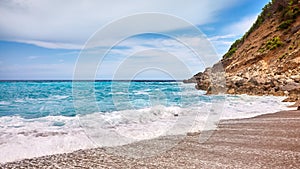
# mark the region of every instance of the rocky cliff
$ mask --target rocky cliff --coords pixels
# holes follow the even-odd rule
[[[278,96],[287,95],[290,97],[285,101],[293,101],[300,100],[300,1],[296,0],[274,0],[266,5],[249,31],[240,39],[233,43],[228,52],[224,55],[222,60],[217,63],[211,68],[207,68],[206,70],[195,75],[188,81],[197,83],[196,89],[207,90],[208,94],[213,93],[223,92],[231,94],[269,95],[274,95]],[[224,70],[224,84],[220,83],[220,77],[223,72],[219,70]],[[219,77],[219,81],[215,82],[213,80]]]

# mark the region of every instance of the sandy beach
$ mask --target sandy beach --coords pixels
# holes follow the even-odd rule
[[[183,139],[181,136],[172,136],[143,141],[123,146],[111,148],[101,148],[85,150],[81,150],[70,153],[52,155],[12,162],[0,165],[0,168],[298,168],[300,165],[300,111],[284,111],[271,114],[263,115],[248,119],[230,120],[225,120],[220,122],[217,129],[206,143],[199,143],[199,134],[190,134]],[[171,149],[164,151],[164,148],[169,145],[175,145]],[[139,156],[145,158],[134,158],[134,155]]]

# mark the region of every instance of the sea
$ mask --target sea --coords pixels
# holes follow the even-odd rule
[[[195,89],[195,84],[185,84],[179,81],[102,81],[0,81],[0,163],[46,155],[71,152],[77,150],[90,148],[122,145],[142,140],[151,139],[166,135],[175,135],[204,130],[211,130],[215,128],[220,120],[248,118],[263,114],[272,113],[283,110],[290,110],[286,107],[291,104],[281,102],[285,97],[236,95],[205,95],[205,91]]]

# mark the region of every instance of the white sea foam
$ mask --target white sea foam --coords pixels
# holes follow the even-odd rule
[[[15,101],[15,102],[20,103],[24,103],[26,101],[23,99],[17,98]]]
[[[77,118],[75,117],[52,116],[36,119],[25,119],[15,116],[11,117],[0,117],[0,162],[5,162],[17,160],[19,159],[35,157],[44,155],[60,153],[71,152],[79,149],[83,149],[93,147],[93,145],[90,140],[89,140],[80,126]],[[66,125],[60,126],[54,126],[55,122],[62,122]]]
[[[28,158],[50,154],[70,152],[75,150],[95,147],[98,146],[112,146],[129,143],[140,140],[154,138],[162,135],[179,134],[183,134],[190,131],[196,131],[204,129],[208,129],[206,121],[211,113],[219,114],[218,118],[223,119],[250,118],[262,114],[276,112],[282,110],[288,110],[287,106],[291,103],[281,103],[282,97],[265,96],[263,97],[242,95],[240,96],[227,96],[223,107],[223,111],[216,110],[212,110],[212,103],[202,102],[195,105],[184,108],[176,106],[167,106],[158,105],[146,108],[135,110],[126,110],[107,113],[95,113],[73,117],[55,116],[51,116],[33,119],[26,119],[16,116],[5,116],[0,118],[0,162],[6,162],[24,158]]]
[[[135,94],[138,95],[148,95],[150,94],[146,91],[136,91]]]
[[[54,95],[49,98],[50,99],[52,100],[53,99],[59,100],[68,98],[71,96],[58,95]]]
[[[226,98],[225,104],[221,118],[222,119],[231,119],[248,118],[253,117],[264,114],[272,113],[284,110],[291,110],[294,108],[289,108],[287,107],[293,104],[291,103],[286,103],[281,101],[286,97],[263,96],[253,96],[243,95],[239,95],[237,96],[230,96]]]
[[[0,105],[10,105],[12,103],[5,101],[0,101]]]

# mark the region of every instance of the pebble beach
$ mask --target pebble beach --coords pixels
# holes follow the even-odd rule
[[[271,114],[261,115],[253,118],[230,120],[224,120],[220,122],[217,129],[209,139],[203,143],[199,143],[199,137],[202,133],[188,133],[187,136],[171,136],[149,140],[145,140],[127,145],[107,148],[97,148],[84,150],[80,150],[70,153],[51,155],[1,164],[0,168],[92,168],[189,168],[281,168],[298,168],[300,165],[300,111],[284,111]],[[164,149],[169,145],[175,145],[170,148]]]

